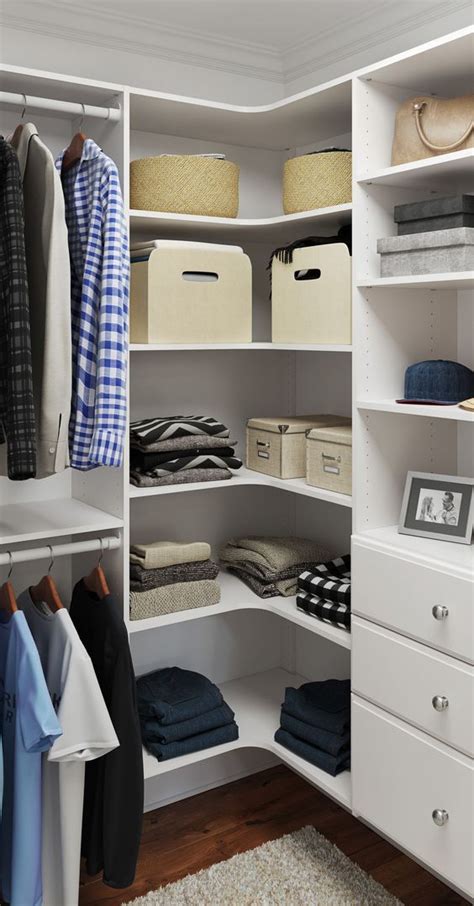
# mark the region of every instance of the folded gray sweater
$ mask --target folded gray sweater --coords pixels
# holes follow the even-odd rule
[[[134,562],[130,562],[130,591],[143,591],[150,589],[178,583],[196,581],[216,578],[219,572],[219,565],[208,559],[200,562],[182,563],[161,568],[146,569]]]
[[[330,558],[328,551],[312,540],[290,537],[271,537],[250,536],[246,538],[229,540],[222,548],[220,552],[220,558],[222,563],[227,566],[242,569],[268,582],[292,577],[291,570],[306,563],[320,563]]]

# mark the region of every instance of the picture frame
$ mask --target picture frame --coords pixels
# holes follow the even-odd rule
[[[474,479],[471,478],[410,471],[407,475],[402,504],[398,533],[466,544],[472,544],[474,513]]]

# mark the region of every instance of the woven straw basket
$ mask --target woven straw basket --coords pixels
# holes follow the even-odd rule
[[[285,214],[289,214],[299,212],[351,202],[352,155],[350,151],[328,151],[304,155],[287,160],[284,165],[283,176],[283,207]]]
[[[163,156],[133,160],[130,166],[130,187],[131,207],[136,209],[211,216],[236,217],[238,213],[239,199],[239,166],[231,162],[219,159],[190,156]]]

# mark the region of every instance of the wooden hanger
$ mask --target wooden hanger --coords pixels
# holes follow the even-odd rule
[[[24,126],[24,119],[27,109],[27,99],[26,94],[23,94],[24,102],[23,110],[21,116],[21,120],[15,129],[11,138],[10,143],[13,147],[17,147],[20,137],[22,131]]]
[[[83,111],[78,132],[73,136],[70,143],[63,156],[62,165],[62,171],[67,171],[73,166],[81,160],[84,143],[86,140],[87,136],[81,131],[85,115],[85,107],[82,103],[82,109]]]
[[[9,581],[13,567],[13,560],[11,552],[8,552],[10,560],[10,568],[6,582],[0,587],[0,609],[10,615],[18,611],[15,594],[12,583]]]
[[[110,592],[104,572],[101,566],[101,562],[103,558],[103,541],[100,537],[100,552],[99,561],[90,574],[83,579],[84,583],[87,589],[98,596],[100,600],[102,600],[111,593]]]
[[[48,545],[51,554],[51,558],[47,574],[43,576],[39,583],[29,589],[31,598],[35,604],[46,603],[51,611],[54,613],[63,608],[63,606],[54,580],[50,574],[54,562],[52,546]]]

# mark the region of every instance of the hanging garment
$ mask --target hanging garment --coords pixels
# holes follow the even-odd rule
[[[68,464],[68,429],[71,399],[71,328],[70,269],[64,199],[60,178],[50,151],[41,139],[35,126],[31,123],[22,126],[14,145],[18,157],[23,188],[25,228],[25,243],[28,278],[33,370],[33,383],[37,436],[37,466],[36,477],[41,478],[64,470]]]
[[[52,704],[35,644],[23,613],[18,611],[13,613],[7,623],[0,622],[0,731],[3,760],[3,796],[0,821],[0,885],[4,899],[12,906],[42,906],[41,842],[42,822],[41,753],[47,751],[62,732]]]
[[[7,444],[5,470],[11,480],[23,480],[34,477],[36,473],[36,435],[33,393],[33,386],[27,272],[24,239],[24,223],[23,200],[18,158],[9,144],[0,135],[0,445]]]
[[[86,471],[101,465],[118,467],[122,464],[126,419],[126,387],[129,281],[129,261],[128,238],[118,171],[116,166],[90,138],[84,142],[80,161],[62,174],[71,267],[72,339],[72,397],[69,430],[70,461],[73,468]],[[64,152],[56,159],[56,168],[61,171]]]
[[[38,651],[50,695],[63,731],[62,736],[54,743],[43,763],[42,866],[44,903],[48,906],[74,906],[78,903],[83,801],[86,763],[100,757],[118,747],[118,741],[90,659],[79,637],[66,608],[51,612],[46,604],[34,604],[28,589],[17,600],[18,606],[24,613]]]
[[[112,887],[121,888],[129,886],[134,880],[142,827],[144,786],[142,749],[136,701],[136,686],[127,633],[117,602],[111,594],[101,599],[87,588],[82,579],[74,588],[70,612],[71,618],[90,657],[120,745],[115,751],[87,764],[86,773],[82,838],[82,851],[90,875],[103,870],[103,881]]]

